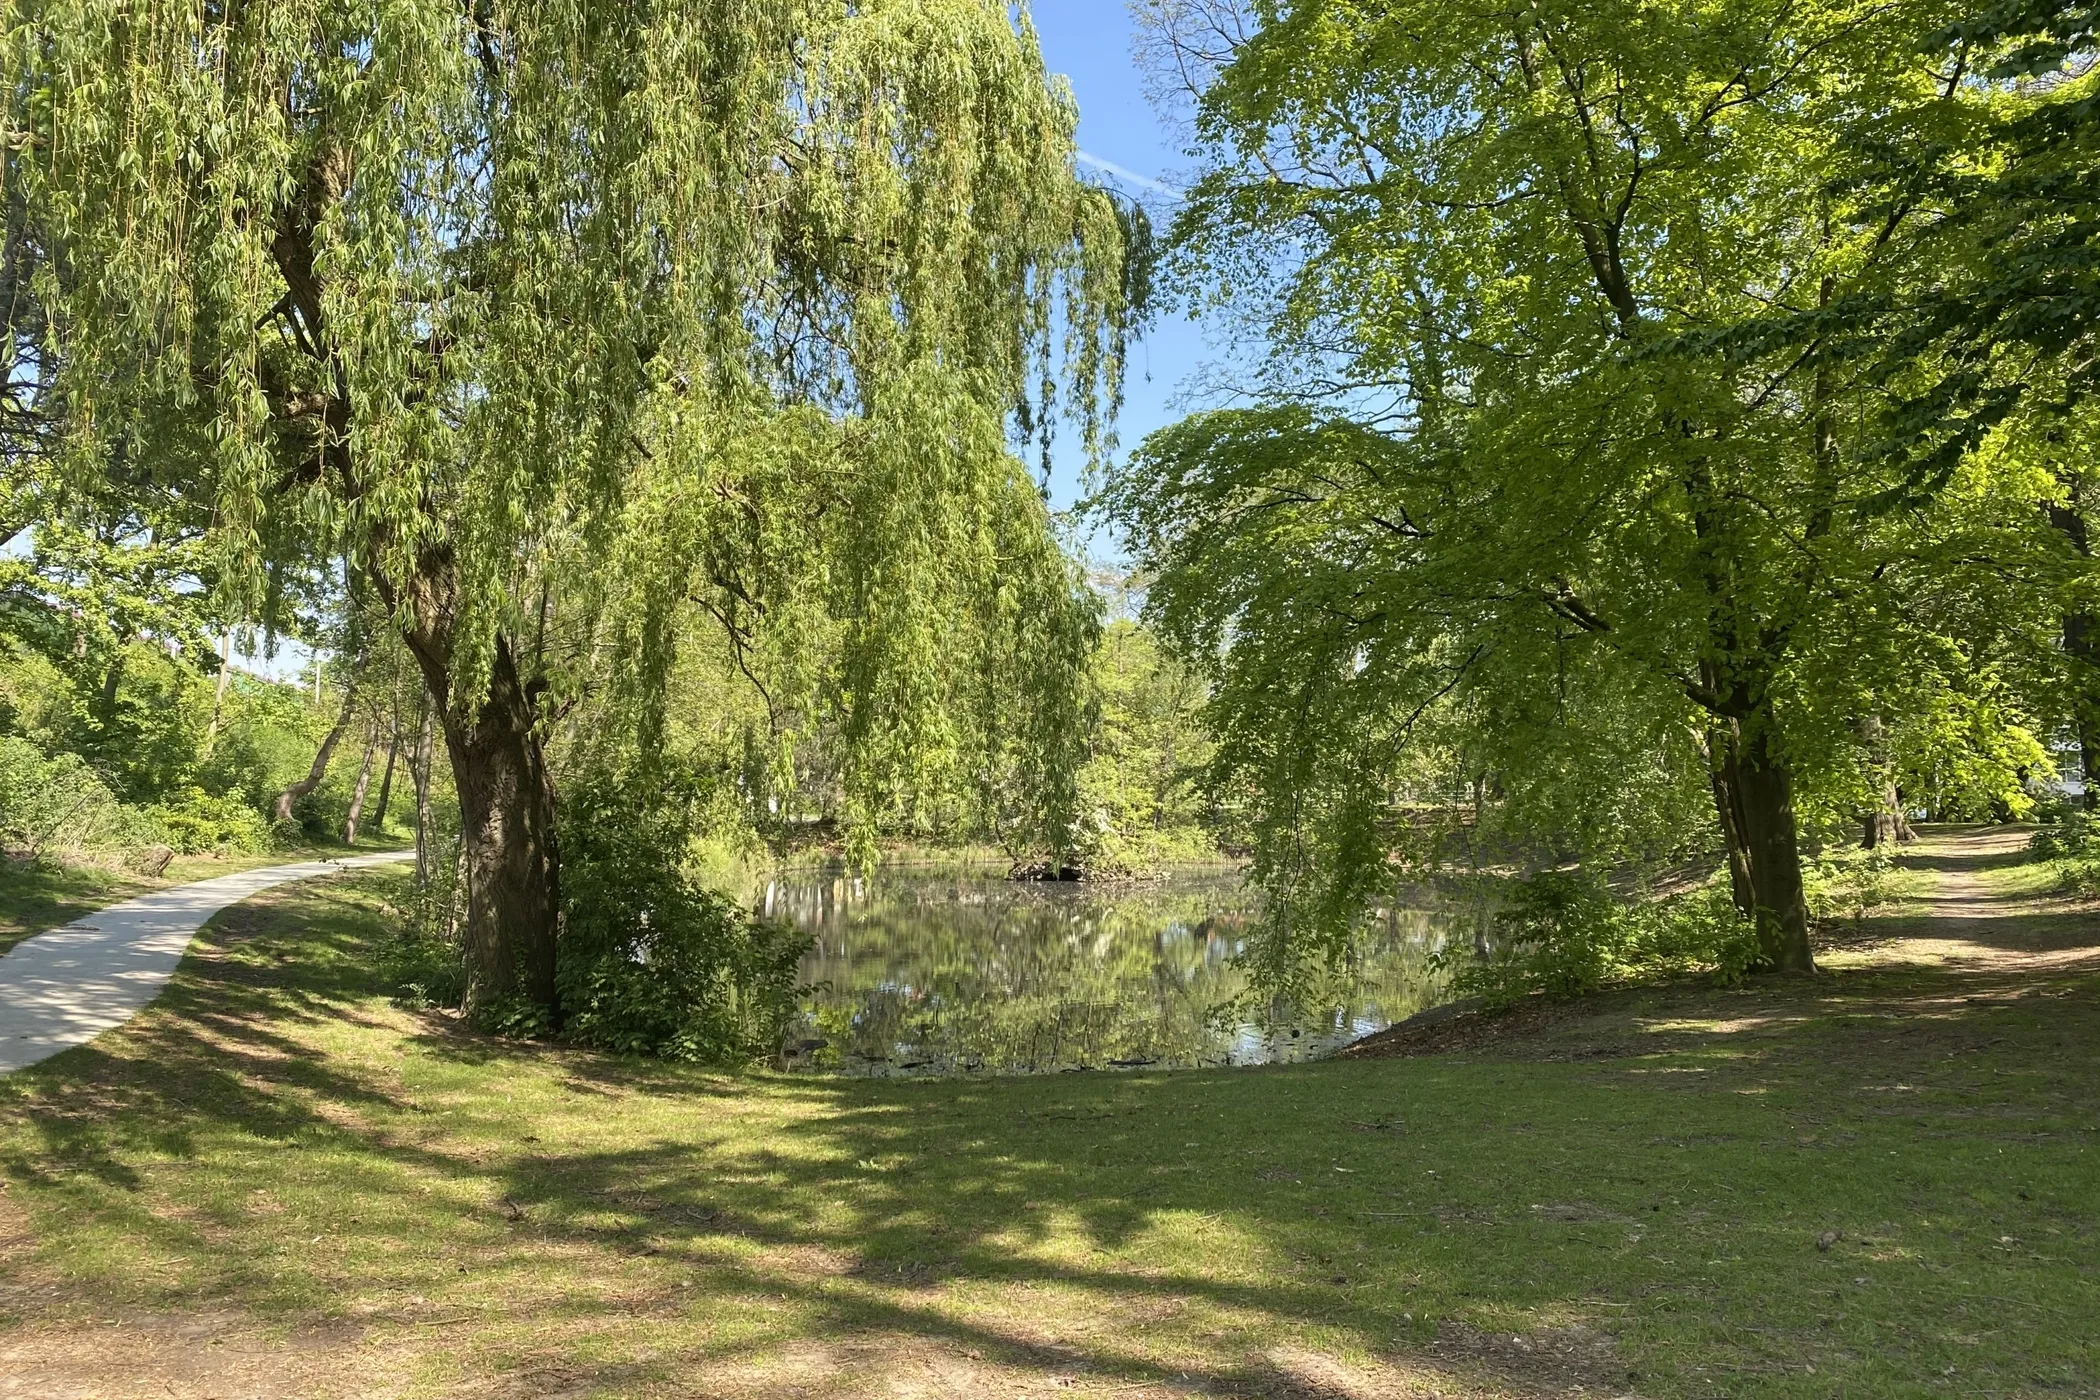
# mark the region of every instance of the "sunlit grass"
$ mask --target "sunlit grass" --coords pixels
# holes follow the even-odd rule
[[[220,920],[164,1000],[132,1026],[0,1086],[0,1358],[31,1378],[61,1364],[137,1374],[140,1339],[199,1315],[256,1338],[285,1394],[480,1393],[509,1385],[578,1396],[874,1394],[905,1378],[930,1394],[1281,1395],[1323,1400],[1383,1394],[1900,1395],[2090,1393],[2099,1383],[2094,1131],[2100,987],[2089,973],[1989,988],[1922,972],[1862,972],[1799,987],[1647,992],[1608,1023],[1498,1059],[1481,1055],[1250,1070],[912,1082],[705,1072],[483,1040],[386,1004],[366,969],[400,872],[377,872],[264,897]]]
[[[0,859],[0,954],[22,939],[78,919],[101,908],[157,890],[263,866],[351,854],[353,847],[299,847],[265,851],[175,856],[158,878],[149,878],[124,866],[115,854],[98,859],[79,856],[31,861]],[[360,841],[355,851],[391,849],[403,844],[397,833],[382,841]]]

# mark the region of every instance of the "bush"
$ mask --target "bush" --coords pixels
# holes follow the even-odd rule
[[[142,845],[157,839],[158,831],[147,815],[123,803],[79,755],[63,753],[47,758],[36,744],[16,736],[0,736],[0,842],[36,857],[54,851],[117,849]]]
[[[458,878],[459,832],[440,828],[427,832],[429,865],[426,883],[411,886],[396,908],[396,929],[379,949],[379,967],[399,1004],[417,1010],[433,1007],[458,1008],[465,1001],[467,972],[459,934],[464,912],[464,891]]]
[[[397,1002],[413,1010],[434,1007],[456,1008],[463,1002],[466,988],[466,968],[459,943],[447,932],[407,918],[381,946],[378,957],[381,974],[394,989]]]
[[[744,1061],[775,1051],[796,1007],[795,969],[809,940],[790,926],[754,919],[728,897],[699,885],[688,867],[697,810],[690,793],[658,790],[648,796],[648,784],[601,776],[574,786],[563,819],[564,923],[557,961],[566,1039],[622,1053],[714,1062]]]
[[[2031,853],[2054,866],[2060,887],[2068,892],[2082,894],[2100,893],[2100,819],[2093,813],[2075,811],[2067,814],[2059,822],[2040,828],[2030,840]]]
[[[1805,895],[1811,916],[1817,920],[1840,918],[1860,919],[1889,899],[1894,868],[1887,848],[1849,845],[1827,848],[1817,854],[1804,870]]]
[[[269,850],[273,843],[270,823],[239,789],[216,797],[193,785],[171,801],[164,801],[149,809],[149,814],[165,834],[167,842],[183,853],[194,853],[221,848],[251,852]]]
[[[556,953],[562,1040],[619,1053],[718,1063],[744,1062],[776,1051],[798,1004],[795,970],[809,939],[788,925],[754,919],[728,897],[705,887],[694,870],[696,807],[688,796],[600,775],[588,775],[569,786],[561,811],[563,917]],[[468,979],[459,937],[465,902],[457,881],[456,837],[435,839],[430,882],[401,907],[399,929],[380,950],[381,969],[400,1003],[412,1008],[461,1006]],[[547,1009],[522,998],[502,998],[476,1009],[475,1025],[489,1034],[534,1038],[555,1032]]]
[[[1755,958],[1754,927],[1737,913],[1726,887],[1716,880],[1679,895],[1628,905],[1592,876],[1582,872],[1551,871],[1515,883],[1504,907],[1494,915],[1489,958],[1461,963],[1464,945],[1455,944],[1437,957],[1439,967],[1456,967],[1450,989],[1461,996],[1476,996],[1491,1008],[1513,1005],[1534,994],[1567,997],[1589,994],[1612,982],[1706,970],[1728,981],[1738,980]]]
[[[2060,820],[2037,830],[2029,840],[2030,851],[2038,858],[2046,860],[2081,859],[2100,857],[2100,821],[2094,814],[2079,810],[2066,813]]]

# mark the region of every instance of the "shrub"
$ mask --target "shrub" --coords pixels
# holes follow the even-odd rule
[[[1455,944],[1438,956],[1438,966],[1455,969],[1450,988],[1460,996],[1477,996],[1490,1007],[1508,1007],[1534,994],[1563,997],[1586,995],[1612,982],[1705,970],[1730,981],[1739,979],[1755,958],[1755,928],[1738,914],[1725,886],[1715,880],[1676,896],[1628,904],[1585,872],[1550,871],[1515,883],[1492,923],[1491,954],[1484,960],[1462,962],[1465,945]]]
[[[2031,853],[2054,866],[2059,885],[2068,892],[2083,894],[2100,893],[2100,817],[2084,811],[2072,811],[2058,822],[2039,828],[2030,840]]]
[[[556,954],[563,1040],[619,1053],[718,1063],[744,1062],[774,1052],[797,1009],[795,970],[809,939],[786,924],[754,919],[728,897],[706,887],[695,872],[696,807],[685,794],[589,773],[569,786],[561,811],[563,914]],[[465,906],[457,878],[457,838],[434,835],[429,883],[401,905],[399,929],[380,949],[381,968],[399,1003],[414,1008],[460,1006],[468,978],[458,935]],[[475,1025],[490,1034],[536,1038],[556,1031],[545,1008],[522,998],[502,998],[476,1009]]]
[[[459,943],[448,932],[406,918],[380,947],[378,960],[382,976],[394,990],[396,1002],[412,1009],[434,1007],[456,1008],[465,1000],[466,968]]]
[[[601,775],[572,787],[563,822],[564,923],[557,957],[565,1039],[618,1052],[714,1062],[746,1061],[776,1049],[796,1006],[795,969],[809,939],[786,925],[754,919],[727,896],[703,887],[688,868],[696,814],[691,794]]]
[[[115,849],[146,844],[159,834],[146,814],[123,803],[79,755],[63,753],[47,758],[34,742],[15,736],[0,736],[0,842],[35,856],[62,850]]]
[[[465,892],[458,878],[459,834],[441,827],[427,833],[429,864],[425,884],[411,885],[396,909],[396,928],[379,950],[379,967],[398,1004],[417,1010],[433,1007],[458,1008],[465,1000],[467,973],[460,938]]]
[[[1889,899],[1894,868],[1887,849],[1846,845],[1827,848],[1816,855],[1804,869],[1805,894],[1810,913],[1817,920],[1840,918],[1858,920]]]
[[[273,845],[271,824],[239,789],[216,797],[193,785],[172,800],[150,807],[149,814],[165,834],[168,844],[187,854],[224,847],[241,851],[264,851]]]

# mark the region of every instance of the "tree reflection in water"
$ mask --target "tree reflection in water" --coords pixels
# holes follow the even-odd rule
[[[1162,881],[1119,885],[1046,885],[1008,882],[998,871],[885,870],[866,878],[815,872],[774,881],[760,895],[761,911],[792,920],[816,936],[801,973],[810,986],[796,1063],[863,1073],[1023,1072],[1141,1065],[1186,1066],[1276,1062],[1315,1057],[1435,1002],[1439,983],[1428,962],[1452,921],[1427,905],[1374,908],[1358,938],[1354,966],[1316,1006],[1265,1006],[1251,1015],[1238,1005],[1247,981],[1231,961],[1256,904],[1232,869],[1206,868],[1179,872]]]

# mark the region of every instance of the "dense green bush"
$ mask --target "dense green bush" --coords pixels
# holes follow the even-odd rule
[[[0,735],[0,844],[36,856],[59,852],[143,845],[159,838],[158,828],[146,814],[125,804],[78,754],[61,753],[47,757],[35,743],[21,737]]]
[[[696,794],[601,773],[578,782],[568,794],[562,828],[564,919],[558,955],[558,973],[566,1039],[623,1053],[717,1062],[744,1061],[776,1050],[796,1004],[795,968],[809,940],[789,926],[755,919],[727,897],[702,886],[690,870],[697,811]]]
[[[1842,918],[1858,920],[1890,898],[1894,869],[1887,847],[1866,848],[1849,844],[1829,846],[1804,862],[1805,894],[1811,916],[1819,921]]]
[[[458,942],[446,930],[406,918],[379,948],[378,961],[382,977],[394,990],[397,1001],[412,1009],[459,1006],[464,999],[466,982],[465,965]]]
[[[1456,995],[1478,997],[1491,1008],[1512,1005],[1535,993],[1566,997],[1586,994],[1614,981],[1707,970],[1727,981],[1739,980],[1755,955],[1754,928],[1736,912],[1727,888],[1716,880],[1671,897],[1628,904],[1592,876],[1578,871],[1549,871],[1514,883],[1493,919],[1487,958],[1473,959],[1464,945],[1453,945],[1438,957],[1439,965],[1452,971],[1451,990]]]
[[[237,789],[216,796],[195,785],[149,808],[149,814],[169,845],[184,853],[218,850],[261,851],[271,848],[273,838],[269,822],[246,794]]]
[[[796,1009],[795,969],[809,940],[789,925],[755,919],[729,898],[702,883],[694,857],[697,808],[691,794],[586,774],[565,794],[562,833],[564,907],[557,950],[562,1039],[618,1053],[733,1064],[773,1053]],[[402,1003],[412,1007],[462,1005],[467,975],[456,935],[463,912],[456,880],[456,840],[439,837],[428,884],[401,906],[400,929],[381,950],[382,972]],[[556,1032],[546,1009],[523,999],[500,999],[476,1010],[476,1026],[491,1034],[530,1037]]]

